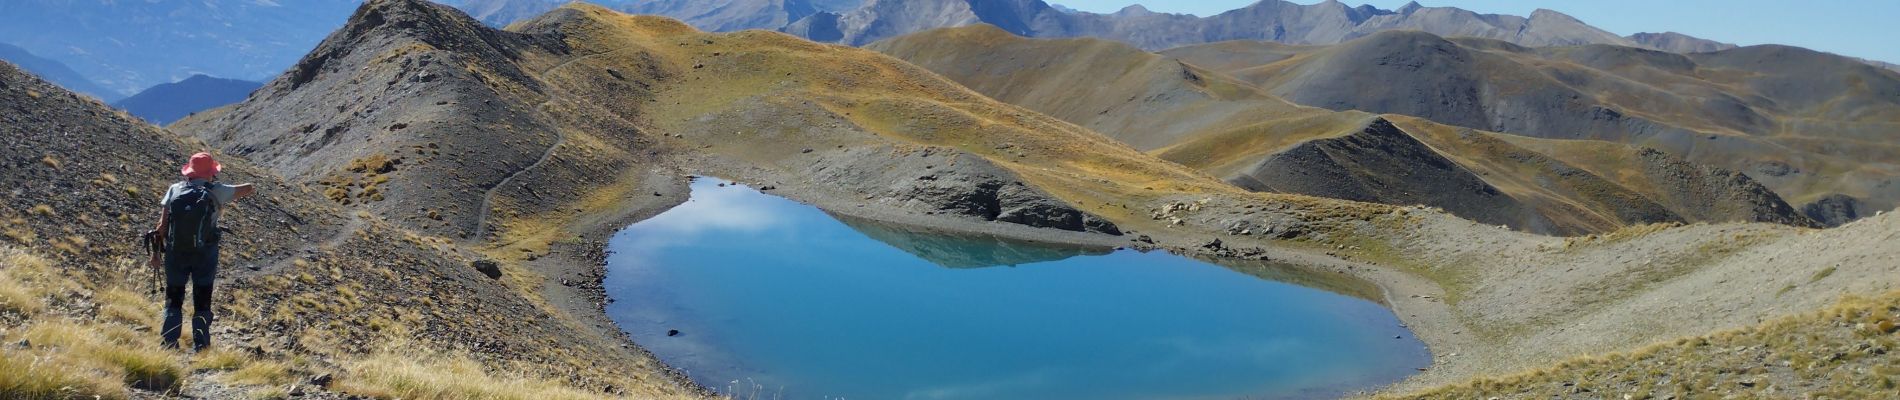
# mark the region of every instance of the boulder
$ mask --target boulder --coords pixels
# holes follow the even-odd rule
[[[497,261],[483,259],[485,260],[478,260],[471,263],[472,267],[486,276],[492,279],[500,279],[503,274]]]

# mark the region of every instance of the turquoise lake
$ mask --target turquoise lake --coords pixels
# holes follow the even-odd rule
[[[1395,382],[1430,364],[1430,354],[1387,308],[1364,298],[1377,298],[1375,287],[1341,280],[1337,273],[1311,273],[1284,266],[1222,262],[1225,266],[1165,253],[1055,246],[977,236],[949,235],[833,215],[814,207],[704,177],[695,181],[690,201],[655,217],[632,225],[611,239],[608,274],[609,315],[642,346],[704,386],[744,399],[1218,399],[1327,398]],[[1333,290],[1323,290],[1284,282],[1300,282]]]

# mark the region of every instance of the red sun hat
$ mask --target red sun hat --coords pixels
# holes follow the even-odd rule
[[[191,156],[188,163],[183,166],[180,173],[189,179],[208,179],[218,174],[221,170],[221,165],[216,161],[212,157],[209,153],[201,152]]]

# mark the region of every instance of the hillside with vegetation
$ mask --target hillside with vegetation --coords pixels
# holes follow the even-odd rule
[[[1541,367],[1584,378],[1598,394],[1642,387],[1621,382],[1626,364],[1575,360],[1608,352],[1636,352],[1608,360],[1710,352],[1687,344],[1641,349],[1798,315],[1877,328],[1756,328],[1768,349],[1735,357],[1680,358],[1684,371],[1749,371],[1752,355],[1834,355],[1880,331],[1879,304],[1857,299],[1830,310],[1843,295],[1873,296],[1898,289],[1900,217],[1886,213],[1827,230],[1749,222],[1633,225],[1568,238],[1541,236],[1467,220],[1433,207],[1371,203],[1250,190],[1146,147],[1119,142],[1110,119],[1097,126],[991,98],[932,70],[870,50],[822,44],[774,32],[706,33],[678,21],[573,3],[502,31],[446,6],[415,0],[370,0],[310,54],[245,100],[159,129],[3,65],[0,73],[0,137],[22,145],[0,149],[15,190],[0,193],[0,217],[9,220],[0,259],[0,340],[0,387],[0,397],[153,397],[171,393],[202,397],[543,398],[693,398],[714,396],[663,365],[618,330],[602,313],[605,239],[620,229],[687,201],[687,176],[727,177],[841,216],[943,230],[1107,247],[1162,249],[1189,256],[1250,262],[1273,260],[1365,281],[1349,292],[1382,300],[1434,352],[1432,366],[1385,391],[1506,396],[1540,381],[1507,377]],[[259,182],[262,194],[229,210],[216,351],[189,356],[156,350],[147,275],[134,236],[147,228],[158,190],[188,153],[209,148],[226,161],[225,182]],[[1544,165],[1566,164],[1645,196],[1704,195],[1659,189],[1708,170],[1667,158],[1652,162],[1662,174],[1636,173],[1560,151],[1528,152],[1544,144],[1446,128],[1422,120],[1278,105],[1340,128],[1288,143],[1301,156],[1372,162],[1366,143],[1406,143],[1405,152],[1444,159],[1489,184],[1508,166],[1468,167],[1493,154],[1543,154]],[[1893,357],[1867,349],[1826,363],[1804,356],[1754,382],[1812,394],[1879,381]],[[1470,134],[1484,150],[1442,150],[1443,138]],[[1238,83],[1230,94],[1273,104]]]
[[[1814,223],[1747,176],[1685,162],[1663,153],[1648,153],[1646,158],[1627,157],[1611,163],[1563,158],[1570,154],[1634,154],[1638,147],[1597,140],[1545,140],[1535,151],[1501,134],[1451,126],[1401,115],[1376,115],[1350,110],[1338,112],[1295,105],[1249,83],[1178,58],[1141,51],[1125,44],[1097,39],[1046,40],[1022,38],[988,25],[930,31],[865,46],[931,69],[982,93],[1087,127],[1164,159],[1201,170],[1242,188],[1400,205],[1419,204],[1442,208],[1461,217],[1538,233],[1565,234],[1604,232],[1632,225],[1671,222],[1765,221],[1808,227]],[[1246,57],[1271,57],[1278,45],[1265,44]],[[1653,185],[1651,179],[1669,179],[1669,185]]]
[[[1880,140],[1900,126],[1900,74],[1845,57],[1787,46],[1753,46],[1686,55],[1610,45],[1531,48],[1493,40],[1442,37],[1420,32],[1386,32],[1331,46],[1292,47],[1263,42],[1232,42],[1172,49],[1163,53],[1193,65],[1208,65],[1293,103],[1330,109],[1408,115],[1448,125],[1536,138],[1597,140],[1653,148],[1692,162],[1744,173],[1814,219],[1832,226],[1896,206],[1900,167],[1895,167],[1896,149]]]

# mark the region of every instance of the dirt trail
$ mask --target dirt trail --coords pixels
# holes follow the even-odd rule
[[[488,222],[494,196],[501,189],[506,187],[521,175],[543,165],[552,158],[559,149],[566,143],[567,135],[557,128],[554,132],[556,139],[536,161],[506,176],[494,186],[485,191],[476,222],[477,230],[472,242],[479,243],[486,239],[489,233]],[[575,57],[541,71],[538,75],[546,76],[555,71],[581,60],[619,52],[627,48]],[[547,107],[557,100],[573,101],[565,92],[550,88],[548,99],[537,105],[536,110],[545,116]]]

